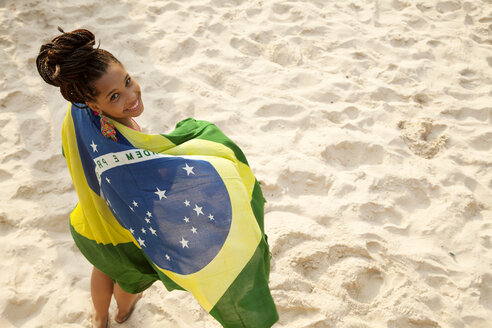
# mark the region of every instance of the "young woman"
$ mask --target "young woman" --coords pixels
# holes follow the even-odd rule
[[[212,123],[188,119],[179,122],[175,130],[168,134],[150,135],[142,133],[133,118],[141,115],[144,109],[140,88],[117,59],[107,51],[94,47],[95,37],[90,31],[82,29],[67,33],[63,33],[42,46],[37,61],[37,68],[44,81],[59,88],[63,97],[72,103],[62,126],[63,149],[72,179],[80,201],[70,217],[70,229],[75,242],[82,253],[94,266],[91,278],[91,292],[94,309],[91,322],[95,328],[108,327],[108,310],[113,294],[119,307],[114,319],[118,324],[127,320],[144,290],[159,279],[168,290],[179,289],[190,291],[204,308],[225,327],[269,327],[279,319],[268,286],[270,263],[269,249],[263,226],[263,195],[242,151]]]
[[[132,117],[138,117],[144,110],[139,84],[127,73],[123,65],[110,53],[101,49],[94,48],[95,40],[94,34],[87,30],[80,29],[66,34],[60,29],[62,33],[50,42],[42,46],[36,62],[39,73],[45,82],[60,88],[60,91],[64,98],[73,103],[85,104],[98,115],[111,118],[135,130],[141,130]],[[112,295],[114,295],[118,308],[118,312],[114,318],[116,322],[121,323],[128,319],[136,302],[142,297],[141,293],[135,294],[127,293],[119,286],[117,282],[113,283],[112,279],[94,266],[91,277],[91,294],[94,307],[94,312],[92,318],[94,328],[106,327],[108,320],[108,311]]]

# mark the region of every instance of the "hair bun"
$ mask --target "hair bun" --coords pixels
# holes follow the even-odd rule
[[[104,75],[108,67],[111,62],[120,63],[111,53],[98,47],[94,48],[95,42],[95,37],[93,33],[85,29],[78,29],[68,33],[59,28],[59,30],[62,34],[56,37],[50,42],[42,45],[36,61],[38,72],[46,83],[59,87],[60,92],[65,99],[73,103],[86,103],[95,99],[99,92],[93,84]]]
[[[87,61],[94,52],[95,37],[93,33],[85,29],[79,29],[66,33],[60,28],[58,28],[62,34],[56,37],[49,43],[42,45],[36,62],[39,73],[45,82],[58,87],[78,79],[80,73],[83,73],[86,68]]]

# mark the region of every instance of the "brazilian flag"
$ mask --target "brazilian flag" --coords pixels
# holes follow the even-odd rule
[[[263,227],[263,212],[264,199],[258,182],[255,178],[242,151],[213,124],[188,118],[178,123],[174,131],[168,134],[151,135],[139,132],[113,121],[117,131],[117,142],[102,136],[99,117],[79,104],[71,104],[64,120],[62,130],[63,151],[80,201],[70,216],[70,229],[76,244],[84,256],[95,266],[114,280],[127,292],[136,293],[144,290],[157,280],[161,280],[168,290],[181,289],[191,292],[204,309],[225,327],[271,327],[279,318],[268,286],[270,253]]]

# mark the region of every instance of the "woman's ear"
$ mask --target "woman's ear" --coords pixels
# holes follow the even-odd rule
[[[97,114],[102,114],[102,110],[98,107],[96,103],[90,102],[86,102],[86,105],[93,111],[99,113]]]

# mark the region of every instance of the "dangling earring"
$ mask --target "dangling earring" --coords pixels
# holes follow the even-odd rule
[[[100,113],[100,118],[101,130],[102,134],[107,138],[111,138],[113,141],[117,142],[116,131],[114,126],[106,117],[101,114]]]

